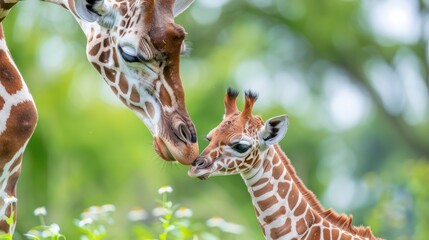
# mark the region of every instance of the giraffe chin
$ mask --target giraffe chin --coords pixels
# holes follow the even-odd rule
[[[191,167],[188,171],[188,176],[193,177],[199,178],[201,180],[205,180],[209,178],[211,174],[211,173],[206,171],[204,172],[200,171],[199,173],[199,169],[198,169],[195,167]]]
[[[167,161],[176,161],[183,165],[191,165],[193,161],[198,155],[198,143],[189,144],[185,144],[180,142],[175,144],[164,138],[159,136],[155,136],[153,143],[155,150],[160,157]]]
[[[167,161],[176,161],[174,157],[162,139],[158,137],[155,137],[153,143],[155,150],[159,156],[163,159]]]

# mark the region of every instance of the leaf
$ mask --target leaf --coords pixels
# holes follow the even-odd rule
[[[6,221],[9,226],[12,226],[14,223],[14,213],[15,215],[14,211],[12,211],[10,217],[5,216]]]

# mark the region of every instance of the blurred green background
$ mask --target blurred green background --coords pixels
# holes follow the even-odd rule
[[[201,150],[207,145],[203,136],[219,123],[223,114],[223,97],[227,86],[233,86],[241,91],[250,88],[259,92],[260,96],[253,112],[265,118],[287,113],[290,120],[289,131],[281,145],[305,183],[318,197],[325,207],[353,215],[355,225],[371,225],[375,236],[391,239],[426,239],[429,234],[429,136],[429,49],[429,0],[197,0],[192,7],[175,20],[188,31],[187,41],[193,50],[181,59],[181,73],[189,112],[196,125]],[[171,185],[174,189],[172,200],[192,209],[197,218],[206,219],[212,216],[218,216],[245,226],[246,234],[236,239],[263,239],[245,186],[239,176],[212,178],[206,181],[188,178],[186,167],[163,162],[154,152],[149,132],[136,116],[119,102],[86,59],[85,39],[72,15],[60,7],[35,1],[25,1],[18,4],[4,22],[8,45],[35,99],[40,116],[37,128],[25,154],[22,173],[18,186],[18,236],[39,222],[32,214],[35,207],[46,206],[48,210],[48,222],[57,222],[68,239],[79,239],[72,220],[78,218],[81,211],[89,206],[110,203],[116,205],[115,224],[109,229],[110,239],[123,239],[131,232],[126,212],[136,205],[150,210],[156,205],[157,189],[163,185]]]

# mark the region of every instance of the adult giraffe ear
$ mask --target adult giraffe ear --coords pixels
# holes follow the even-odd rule
[[[104,15],[107,11],[104,2],[104,0],[74,0],[76,12],[81,19],[90,22],[94,22],[99,18]]]
[[[188,8],[194,1],[195,0],[176,0],[174,4],[173,11],[174,17],[178,16],[180,14]]]
[[[258,132],[261,144],[259,144],[263,147],[266,147],[277,143],[281,141],[284,137],[287,131],[288,127],[288,116],[286,115],[282,115],[280,116],[274,117],[267,120],[264,126]]]

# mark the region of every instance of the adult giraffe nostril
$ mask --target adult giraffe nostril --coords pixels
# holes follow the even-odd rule
[[[183,142],[186,143],[196,143],[195,130],[191,128],[191,129],[187,127],[184,123],[179,123],[174,131],[177,138]]]
[[[182,137],[187,140],[191,139],[190,138],[190,134],[191,135],[189,131],[184,124],[181,124],[179,127],[179,132]]]

